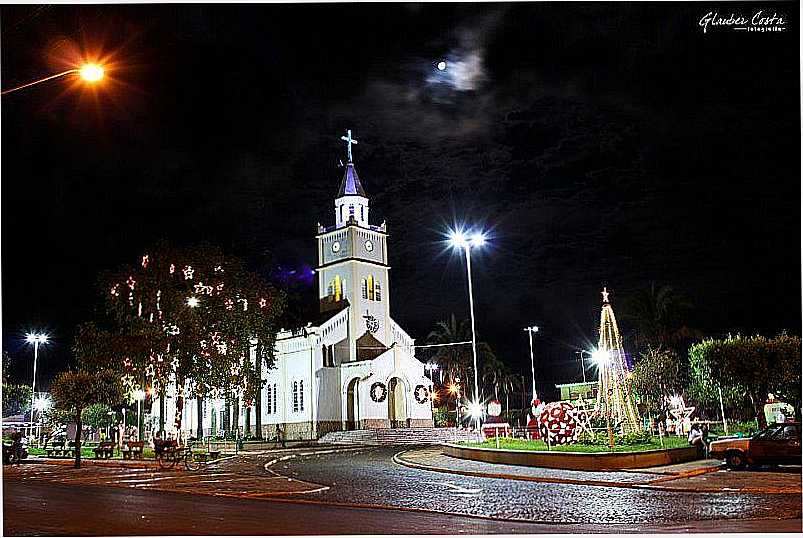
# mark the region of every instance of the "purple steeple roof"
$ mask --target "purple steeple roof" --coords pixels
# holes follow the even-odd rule
[[[340,197],[352,195],[367,197],[360,182],[360,181],[353,163],[349,162],[346,166],[346,169],[339,190],[337,197]]]

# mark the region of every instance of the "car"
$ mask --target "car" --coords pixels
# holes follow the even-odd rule
[[[714,458],[723,459],[728,466],[733,469],[740,469],[748,466],[756,466],[769,464],[780,465],[786,464],[797,465],[801,464],[801,422],[788,422],[771,425],[749,438],[728,438],[711,442],[709,448],[709,455]]]

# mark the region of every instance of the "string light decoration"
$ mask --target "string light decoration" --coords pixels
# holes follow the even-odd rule
[[[129,391],[149,389],[162,396],[168,385],[175,383],[179,394],[189,383],[193,397],[214,398],[236,394],[244,398],[256,400],[262,381],[256,364],[272,367],[277,318],[283,310],[285,302],[283,293],[275,289],[253,272],[248,271],[239,259],[227,256],[215,247],[176,248],[163,244],[138,257],[135,264],[104,277],[106,310],[115,323],[111,330],[102,329],[90,322],[79,326],[75,349],[77,357],[89,365],[116,368]],[[186,394],[177,399],[176,415],[179,427]],[[257,362],[251,361],[252,341],[256,341]],[[122,285],[129,289],[127,296],[120,293]],[[250,302],[260,308],[248,308]],[[196,300],[188,305],[188,297]]]
[[[642,424],[631,392],[628,387],[627,378],[629,372],[616,319],[609,300],[609,293],[605,287],[602,292],[602,305],[600,323],[600,333],[597,351],[592,355],[599,371],[597,400],[594,415],[608,419],[613,429],[623,433],[638,431],[642,430]]]

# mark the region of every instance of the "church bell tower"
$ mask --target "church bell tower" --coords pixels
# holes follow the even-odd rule
[[[319,295],[322,311],[344,308],[349,308],[349,361],[358,360],[358,341],[374,343],[373,348],[390,345],[389,288],[389,267],[387,261],[387,236],[385,224],[374,226],[369,223],[369,199],[362,186],[352,159],[352,145],[358,144],[349,131],[341,139],[346,142],[348,160],[335,202],[335,225],[328,227],[318,226],[318,275]]]

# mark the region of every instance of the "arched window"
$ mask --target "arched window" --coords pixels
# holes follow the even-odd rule
[[[362,279],[361,284],[362,293],[362,298],[364,299],[368,299],[368,284],[367,279]]]
[[[381,301],[381,285],[378,279],[375,283],[375,300],[377,301]]]
[[[349,205],[349,219],[350,219],[354,218],[355,214],[355,209],[353,204],[351,205]]]
[[[360,216],[361,221],[364,221],[365,217],[364,216],[364,206],[361,205],[360,207],[360,211],[361,217]]]
[[[272,402],[273,404],[272,393],[273,387],[270,383],[267,386],[267,414],[271,414],[273,413],[273,409]]]
[[[340,301],[343,296],[345,292],[345,288],[344,283],[339,275],[335,275],[334,279],[331,280],[327,288],[327,296],[334,296],[334,301]]]
[[[368,296],[367,299],[373,301],[374,299],[374,279],[372,275],[369,275],[367,279]]]
[[[343,219],[343,205],[340,205],[338,209],[339,209],[339,220],[342,221]]]

